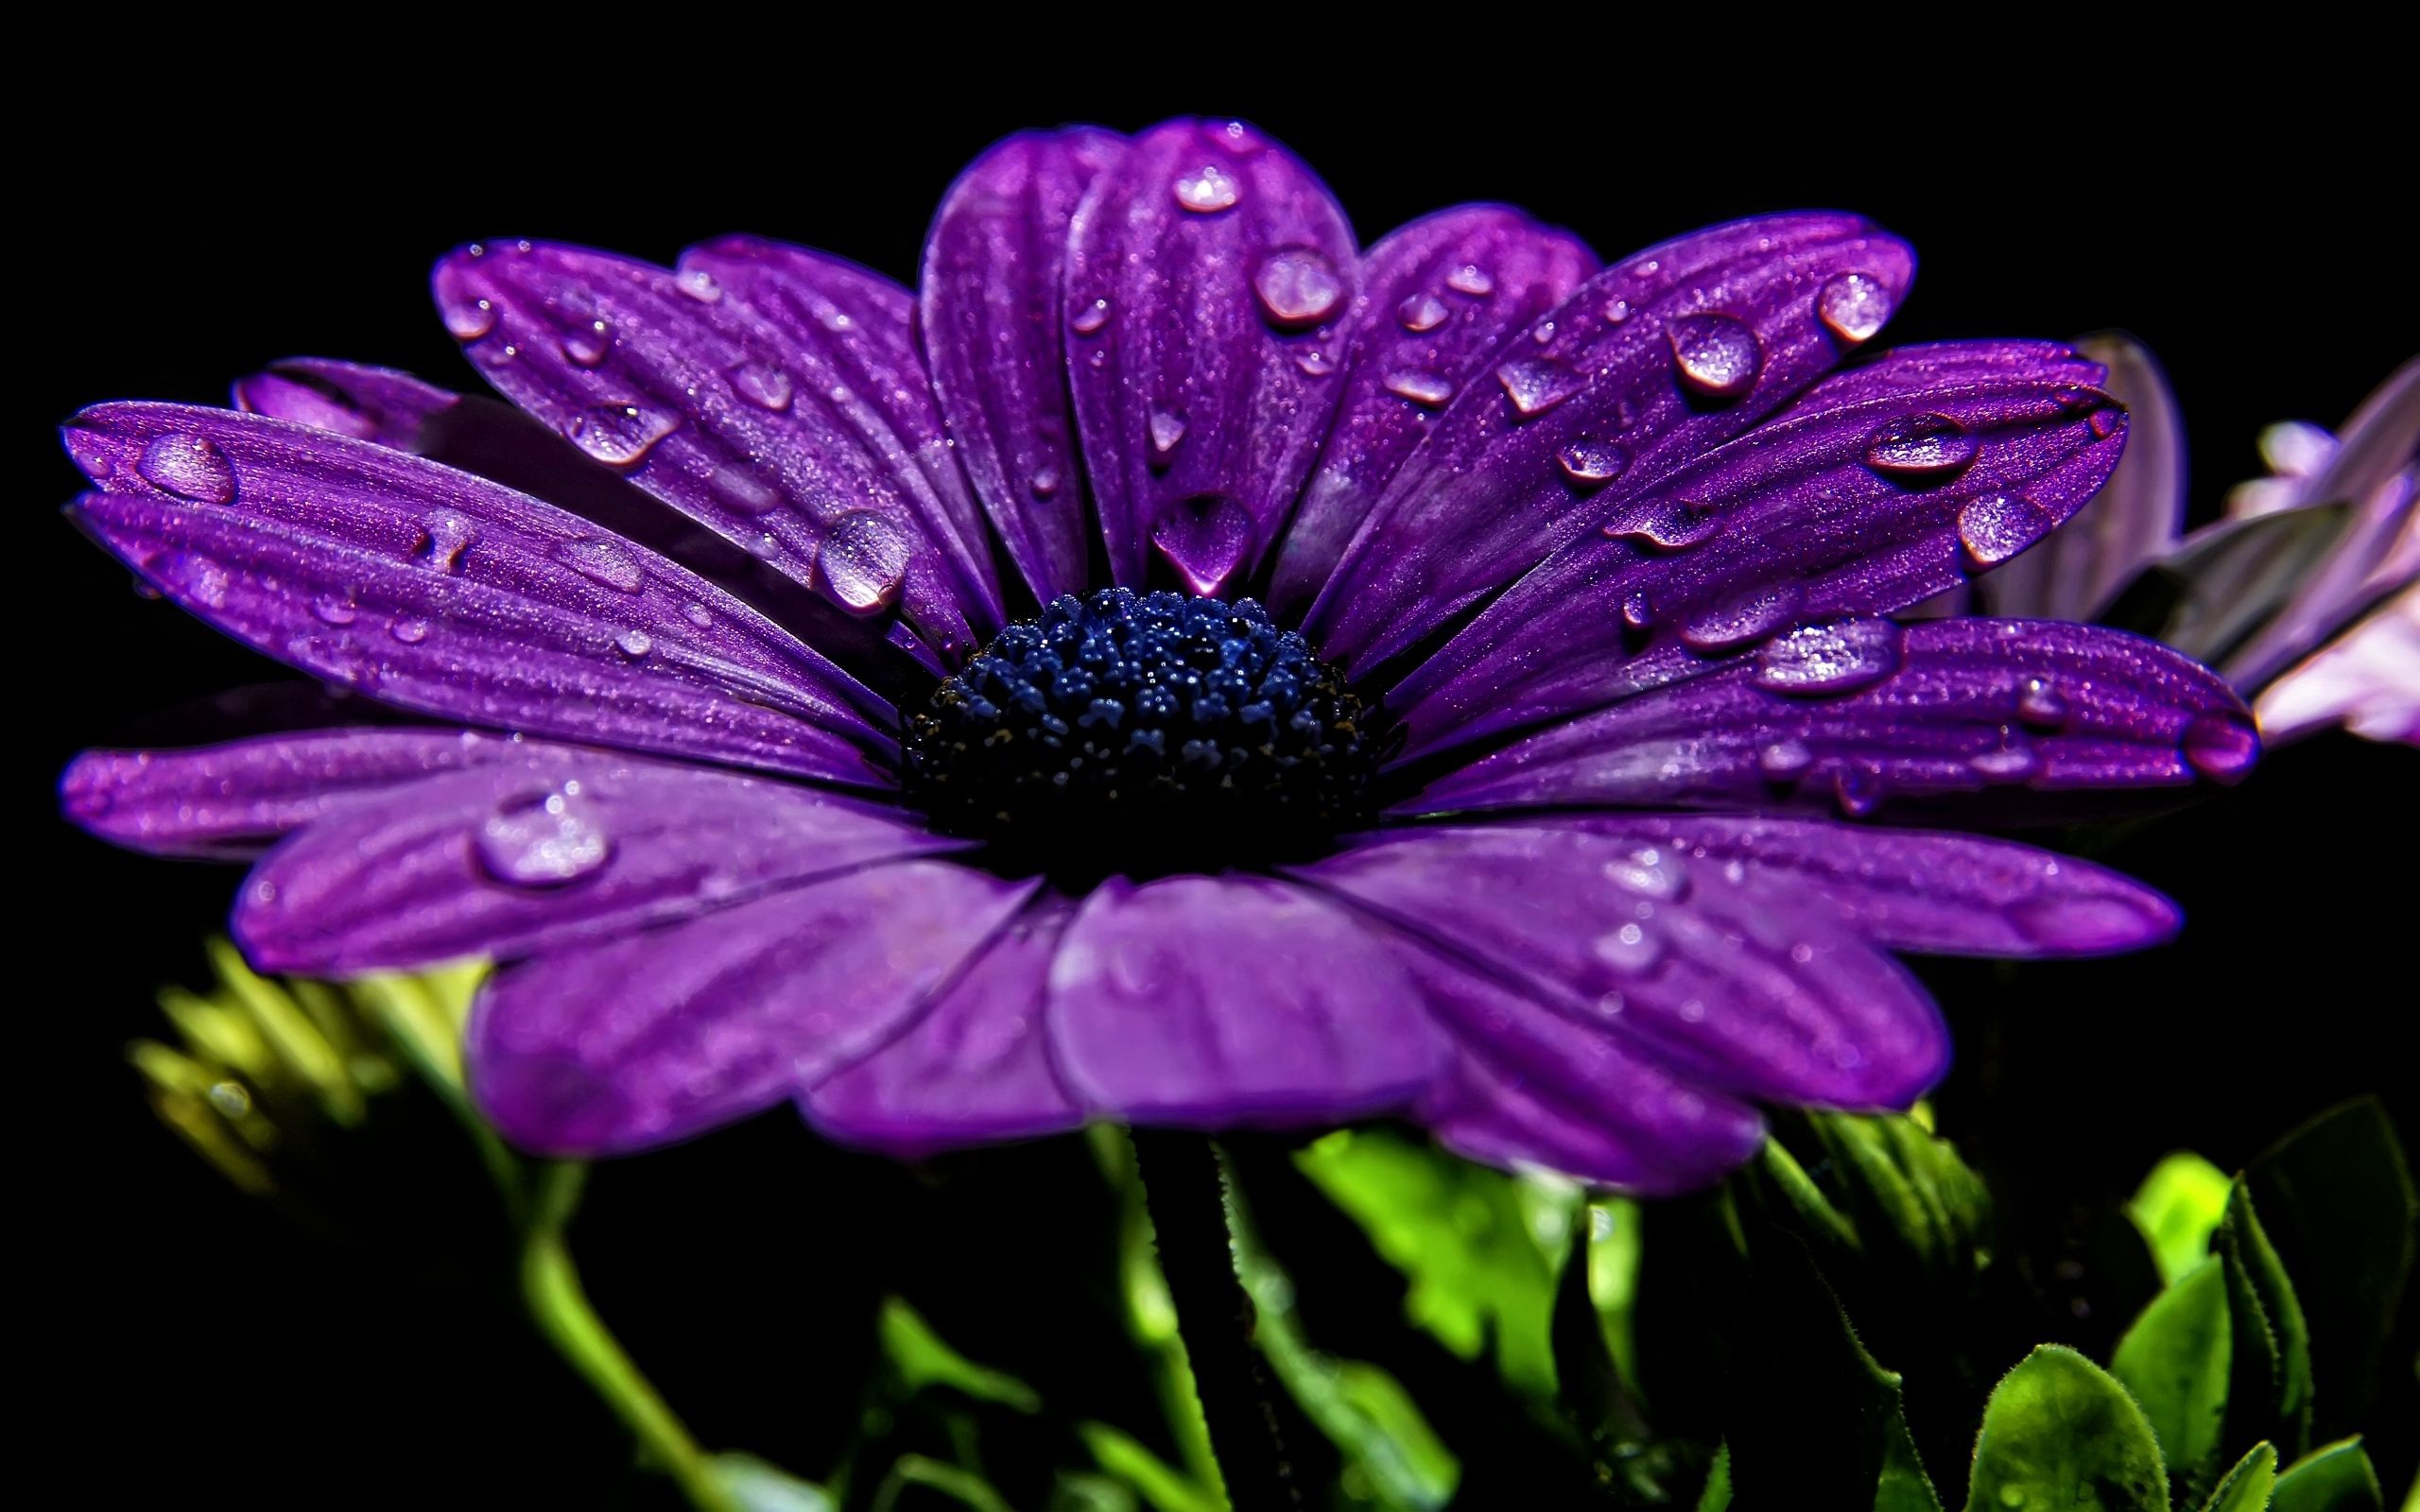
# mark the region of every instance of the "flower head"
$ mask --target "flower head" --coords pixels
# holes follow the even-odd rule
[[[1578,240],[1495,205],[1444,210],[1364,248],[1304,165],[1240,123],[1175,121],[1129,139],[1088,129],[1012,137],[971,166],[942,205],[916,291],[804,248],[726,237],[664,268],[566,245],[488,242],[446,256],[433,279],[441,318],[522,416],[382,369],[296,360],[237,386],[242,411],[112,403],[77,416],[66,439],[94,485],[70,512],[163,593],[260,650],[424,721],[78,760],[62,783],[69,815],[108,838],[165,852],[258,855],[233,926],[263,969],[332,975],[477,955],[498,961],[469,1029],[472,1089],[501,1129],[544,1152],[635,1150],[793,1099],[833,1137],[907,1152],[1115,1119],[1208,1127],[1411,1116],[1464,1152],[1652,1191],[1710,1180],[1755,1147],[1761,1103],[1905,1107],[1946,1064],[1944,1026],[1894,952],[2064,955],[2135,947],[2173,930],[2166,901],[2099,868],[1948,830],[2243,775],[2258,745],[2241,702],[2200,665],[2118,631],[2017,620],[1887,618],[2040,542],[2111,476],[2128,430],[2100,363],[2059,345],[1997,341],[1866,352],[1912,278],[1909,248],[1853,215],[1789,214],[1711,228],[1602,267]]]

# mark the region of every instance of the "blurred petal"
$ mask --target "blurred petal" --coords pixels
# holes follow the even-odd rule
[[[1124,153],[1124,140],[1107,131],[1077,127],[1057,132],[1025,132],[998,144],[964,171],[944,198],[925,246],[920,305],[925,357],[952,438],[1005,547],[1040,603],[1086,587],[1092,531],[1066,375],[1064,279],[1069,224],[1087,189]]]
[[[735,903],[780,885],[965,845],[931,833],[908,811],[760,778],[557,747],[527,761],[441,776],[351,804],[287,839],[259,863],[242,892],[231,927],[252,962],[265,971],[332,976],[477,956],[506,960]]]
[[[1427,1087],[1444,1062],[1444,1043],[1391,949],[1349,912],[1305,888],[1270,878],[1177,876],[1137,886],[1114,877],[1091,893],[1069,926],[1051,969],[1049,1019],[1060,1067],[1068,1087],[1087,1107],[1128,1122],[1202,1126],[1340,1121],[1401,1106]]]
[[[1409,646],[1655,488],[1674,469],[1748,429],[1876,330],[1911,283],[1914,259],[1905,244],[1855,215],[1814,214],[1761,217],[1702,231],[1640,253],[1598,274],[1543,321],[1555,327],[1547,341],[1509,345],[1493,374],[1469,383],[1453,396],[1363,524],[1305,623],[1322,656],[1363,673]]]
[[[1348,321],[1346,387],[1332,431],[1282,546],[1269,596],[1272,608],[1288,617],[1307,607],[1335,569],[1352,537],[1412,450],[1432,428],[1437,407],[1489,369],[1508,340],[1564,301],[1598,266],[1594,254],[1577,238],[1506,207],[1481,204],[1445,210],[1398,229],[1362,256],[1359,294]]]
[[[1357,266],[1351,229],[1322,185],[1295,157],[1239,124],[1176,120],[1140,134],[1120,161],[1098,176],[1073,219],[1066,277],[1070,384],[1112,577],[1119,585],[1142,586],[1157,556],[1193,593],[1212,596],[1245,578],[1272,546],[1316,455],[1343,386],[1343,319],[1352,308]]]
[[[889,783],[870,759],[892,746],[863,711],[890,712],[861,687],[746,606],[674,564],[510,490],[394,451],[265,418],[169,404],[110,404],[83,411],[67,429],[70,453],[103,490],[71,505],[70,515],[150,582],[220,630],[289,664],[405,709],[530,733],[747,765],[861,784]]]
[[[468,1031],[467,1054],[473,1094],[500,1133],[527,1150],[564,1157],[622,1153],[679,1140],[771,1105],[869,1049],[925,996],[944,987],[975,952],[1013,916],[1032,887],[943,863],[911,862],[862,869],[653,930],[533,958],[497,973],[480,994]]]
[[[2125,415],[2090,385],[2100,369],[2061,348],[2034,343],[1973,343],[1902,350],[1819,385],[1774,421],[1679,470],[1515,585],[1388,696],[1411,730],[1403,757],[1592,708],[1634,692],[1684,678],[1804,618],[1889,612],[1940,592],[2032,544],[2089,498],[2108,475],[2123,445]]]
[[[1432,783],[1399,812],[1580,805],[1765,810],[1792,806],[1869,816],[1889,800],[1963,796],[1981,813],[2037,816],[2048,801],[2024,795],[2076,789],[2172,788],[2204,779],[2232,783],[2247,774],[2259,750],[2247,710],[2218,677],[2165,646],[2120,631],[2045,621],[1943,620],[1904,627],[1873,618],[1801,627],[1714,674],[1667,686],[1526,736]]]
[[[2127,408],[2130,419],[2124,451],[2107,485],[2044,541],[1983,577],[1978,586],[1988,611],[1999,617],[2092,621],[2145,565],[2165,556],[2177,542],[2187,505],[2187,456],[2180,417],[2163,372],[2148,348],[2120,333],[2083,337],[2078,350],[2109,370],[2102,387]]]
[[[2260,694],[2256,705],[2264,738],[2278,745],[2338,723],[2368,739],[2420,745],[2420,587],[2408,591],[2324,650],[2278,679]]]
[[[419,451],[419,438],[430,420],[459,404],[460,396],[397,370],[319,358],[294,358],[274,364],[267,370],[236,382],[233,397],[237,409],[307,425],[405,451]]]

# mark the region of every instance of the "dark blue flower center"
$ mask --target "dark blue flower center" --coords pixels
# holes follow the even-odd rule
[[[1142,873],[1242,864],[1310,853],[1337,832],[1368,821],[1378,754],[1360,697],[1294,633],[1276,628],[1260,604],[1115,589],[1056,599],[1033,618],[1011,624],[935,691],[925,708],[907,722],[906,787],[942,831],[985,838],[1018,864],[1054,871],[1099,869]]]

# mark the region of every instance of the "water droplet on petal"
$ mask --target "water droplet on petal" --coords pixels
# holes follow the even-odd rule
[[[2260,751],[2259,738],[2252,725],[2239,715],[2225,712],[2209,712],[2196,716],[2182,733],[2182,750],[2188,763],[2203,775],[2221,783],[2231,784],[2241,780],[2256,762]]]
[[[1318,324],[1335,309],[1344,294],[1344,282],[1328,257],[1313,248],[1290,248],[1278,250],[1264,259],[1253,274],[1253,288],[1266,317],[1282,328],[1297,329]]]
[[[2010,559],[2048,535],[2058,522],[2022,493],[1988,493],[1967,501],[1958,511],[1956,525],[1968,564],[1976,570],[1989,569]]]
[[[734,391],[746,402],[762,409],[776,413],[788,410],[793,400],[794,387],[789,375],[777,366],[760,361],[749,361],[733,368],[729,375]]]
[[[623,631],[615,637],[615,647],[627,658],[634,661],[644,658],[651,651],[653,644],[651,637],[643,630],[633,628]]]
[[[1761,687],[1799,696],[1837,696],[1866,687],[1889,676],[1899,666],[1902,631],[1893,622],[1876,617],[1855,617],[1828,623],[1802,626],[1767,643],[1758,651],[1754,679]]]
[[[1241,193],[1240,182],[1216,163],[1204,163],[1196,170],[1179,175],[1173,185],[1175,198],[1184,210],[1198,214],[1209,214],[1226,210],[1238,202]]]
[[[676,276],[676,285],[682,293],[701,302],[714,303],[721,301],[723,290],[712,274],[701,268],[682,269]]]
[[[325,624],[335,627],[342,627],[354,623],[357,617],[357,610],[348,594],[331,591],[316,594],[311,606],[314,616]]]
[[[1939,480],[1962,472],[1975,460],[1979,448],[1973,437],[1954,419],[1935,412],[1896,419],[1876,429],[1869,438],[1864,458],[1867,466],[1887,476]]]
[[[533,800],[522,800],[500,809],[484,821],[475,840],[481,863],[496,880],[517,886],[554,886],[573,882],[596,870],[608,858],[611,846],[589,800],[580,795],[578,782],[570,782]]]
[[[1621,612],[1625,624],[1634,630],[1645,631],[1655,624],[1655,609],[1651,595],[1644,591],[1634,591],[1624,597],[1621,606]]]
[[[609,326],[605,320],[596,319],[586,326],[564,335],[561,339],[560,346],[566,359],[576,366],[583,368],[599,367],[610,352],[613,344]]]
[[[1876,335],[1892,316],[1893,308],[1890,291],[1880,280],[1865,273],[1853,271],[1835,274],[1824,284],[1817,297],[1817,313],[1824,325],[1839,339],[1850,345],[1860,345]]]
[[[778,488],[752,469],[738,463],[727,463],[718,465],[708,480],[710,489],[717,498],[735,511],[752,516],[769,513],[782,502],[782,495]]]
[[[420,522],[423,537],[420,549],[421,558],[431,568],[442,574],[456,571],[464,553],[477,539],[476,524],[467,515],[454,509],[439,508],[424,514]]]
[[[1255,533],[1251,516],[1238,502],[1222,493],[1207,493],[1184,500],[1166,510],[1153,527],[1152,542],[1196,595],[1215,596],[1248,558]]]
[[[1540,359],[1519,359],[1500,366],[1495,374],[1519,414],[1526,419],[1543,413],[1568,399],[1582,386],[1572,373],[1553,363]]]
[[[1635,896],[1655,901],[1665,901],[1680,897],[1686,888],[1686,876],[1679,861],[1651,848],[1605,864],[1601,872],[1617,887]]]
[[[423,619],[406,617],[395,620],[389,626],[390,636],[396,641],[406,645],[417,645],[425,640],[430,630],[429,623]]]
[[[1558,463],[1567,477],[1577,483],[1591,487],[1602,484],[1618,476],[1628,465],[1628,455],[1618,447],[1609,442],[1583,439],[1564,446],[1557,454]]]
[[[817,560],[827,593],[845,608],[859,614],[880,610],[895,598],[902,586],[909,555],[909,543],[897,525],[878,513],[854,509],[836,518],[819,544]]]
[[[2127,428],[2129,417],[2125,409],[2115,407],[2104,407],[2094,410],[2087,418],[2087,426],[2098,439],[2110,439],[2123,433]]]
[[[1754,589],[1686,616],[1678,628],[1683,642],[1699,650],[1721,650],[1764,639],[1797,616],[1804,598],[1802,588],[1793,583]]]
[[[1031,492],[1036,498],[1045,499],[1051,497],[1058,492],[1062,485],[1061,475],[1055,468],[1045,466],[1038,469],[1031,474],[1028,484]]]
[[[1835,777],[1835,795],[1841,811],[1853,817],[1864,817],[1877,811],[1887,799],[1887,787],[1881,772],[1871,765],[1856,764],[1842,768]]]
[[[2066,698],[2046,679],[2035,678],[2027,680],[2020,689],[2017,708],[2020,715],[2026,722],[2038,728],[2053,730],[2063,728],[2070,714],[2070,708]]]
[[[1397,317],[1405,330],[1414,333],[1425,333],[1444,323],[1450,318],[1450,311],[1443,302],[1431,294],[1420,293],[1406,298],[1398,306]]]
[[[1613,300],[1604,307],[1603,315],[1608,326],[1620,326],[1633,318],[1634,308],[1627,300],[1617,298]]]
[[[1102,330],[1108,322],[1111,311],[1110,301],[1104,297],[1078,303],[1071,313],[1069,323],[1072,330],[1081,335],[1092,335]]]
[[[567,428],[567,436],[584,454],[608,466],[626,469],[637,465],[653,446],[679,427],[677,416],[631,403],[593,406],[574,416]]]
[[[1150,444],[1154,452],[1163,457],[1172,453],[1186,434],[1186,422],[1182,416],[1167,410],[1153,409],[1148,418],[1148,428]]]
[[[1636,973],[1651,970],[1662,956],[1661,939],[1635,922],[1628,922],[1599,936],[1594,945],[1594,951],[1599,959],[1619,971]]]
[[[684,612],[690,623],[701,629],[712,628],[714,622],[713,614],[704,604],[692,602],[686,606]]]
[[[1716,532],[1723,514],[1718,505],[1685,498],[1658,498],[1641,504],[1622,517],[1601,527],[1604,536],[1635,540],[1663,551],[1682,551],[1705,540]]]
[[[2040,754],[2013,731],[2003,730],[2001,746],[1974,754],[1968,758],[1967,765],[1988,782],[2021,782],[2038,772],[2042,765]]]
[[[1307,376],[1316,378],[1327,376],[1336,370],[1335,359],[1325,351],[1315,346],[1298,351],[1295,359],[1298,369]]]
[[[583,538],[562,542],[556,553],[575,570],[591,580],[623,593],[637,593],[643,585],[646,576],[641,562],[626,546],[605,538]]]
[[[1245,123],[1235,119],[1203,123],[1202,133],[1213,145],[1239,158],[1249,157],[1265,149],[1267,143]]]
[[[1686,387],[1700,396],[1729,399],[1745,393],[1753,387],[1762,368],[1763,352],[1755,334],[1745,324],[1733,317],[1716,312],[1704,312],[1674,320],[1668,333],[1679,378]]]
[[[1389,392],[1429,408],[1442,408],[1453,399],[1455,388],[1447,379],[1430,372],[1406,369],[1390,372],[1383,383]]]
[[[1812,748],[1804,741],[1791,737],[1772,743],[1763,747],[1758,756],[1758,767],[1765,777],[1775,782],[1792,782],[1812,768],[1816,758]]]
[[[1474,264],[1464,264],[1450,271],[1445,280],[1448,288],[1477,298],[1485,298],[1495,290],[1495,283],[1491,275]]]
[[[147,445],[135,465],[140,475],[156,487],[174,495],[195,502],[221,505],[233,501],[237,490],[234,472],[227,456],[215,443],[200,436],[187,433],[171,433],[156,438]]]
[[[441,317],[447,330],[458,341],[470,342],[483,338],[494,330],[498,318],[492,301],[484,298],[466,300],[444,298],[441,287]]]

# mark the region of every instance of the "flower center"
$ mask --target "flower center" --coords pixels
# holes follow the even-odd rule
[[[907,722],[906,789],[942,831],[985,838],[1012,865],[1062,873],[1110,871],[1144,874],[1239,865],[1312,854],[1328,836],[1368,820],[1378,755],[1359,696],[1294,633],[1278,629],[1259,604],[1114,589],[1054,600],[1035,617],[1011,624],[934,692],[926,708]]]

